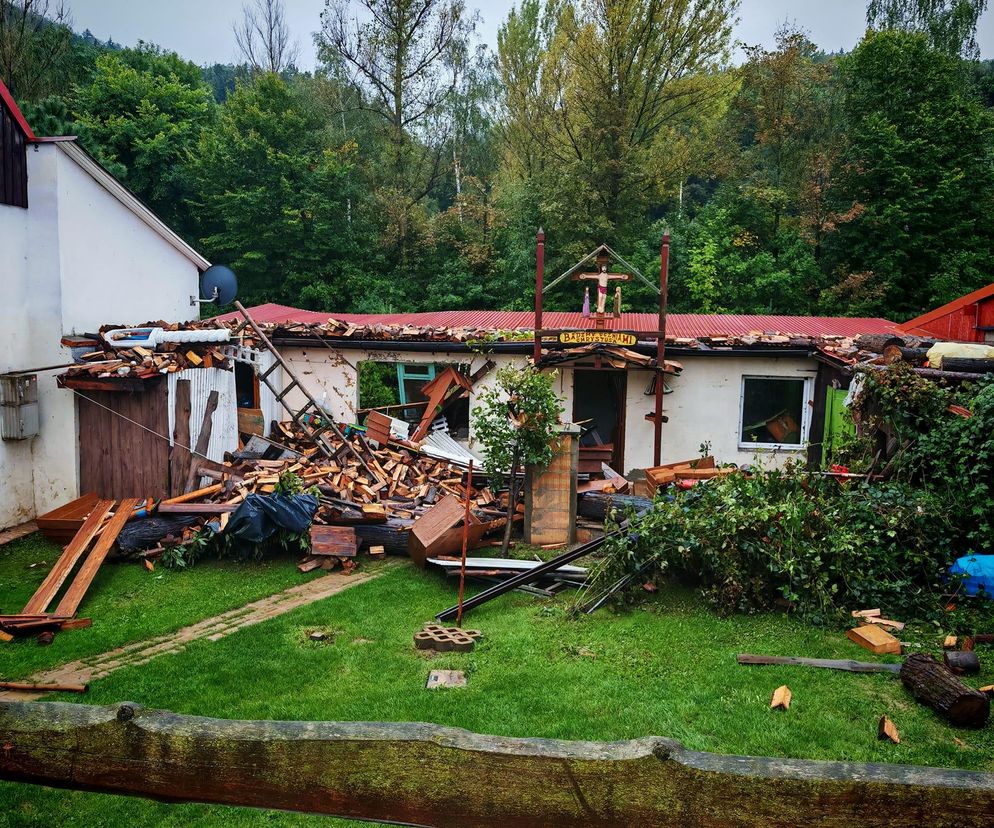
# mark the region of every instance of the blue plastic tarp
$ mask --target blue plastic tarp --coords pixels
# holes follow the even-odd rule
[[[964,592],[969,595],[976,595],[982,588],[988,597],[994,597],[994,555],[970,555],[959,558],[950,568],[950,574],[957,576],[965,576],[962,582]]]

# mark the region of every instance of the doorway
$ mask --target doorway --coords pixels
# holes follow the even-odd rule
[[[581,425],[579,472],[602,473],[601,463],[606,463],[618,473],[624,474],[624,446],[626,411],[627,374],[624,370],[602,369],[578,369],[574,370],[573,422]]]

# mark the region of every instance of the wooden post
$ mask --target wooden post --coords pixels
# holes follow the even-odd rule
[[[536,262],[535,313],[533,358],[536,366],[541,358],[541,337],[539,333],[543,326],[543,310],[544,268],[544,244],[545,236],[544,231],[540,228],[537,233]]]
[[[181,379],[177,381],[175,390],[173,444],[170,449],[169,474],[169,491],[172,496],[182,495],[193,460],[190,450],[190,419],[192,407],[191,398],[191,384],[189,380]]]
[[[657,336],[657,355],[654,422],[654,466],[659,466],[661,462],[661,438],[663,411],[664,377],[663,370],[665,362],[665,341],[667,306],[670,234],[667,230],[662,237],[660,260],[660,279],[659,318]]]
[[[465,489],[465,507],[461,555],[460,579],[458,601],[457,626],[461,625],[462,608],[464,592],[468,543],[473,471],[474,465],[470,458]]]

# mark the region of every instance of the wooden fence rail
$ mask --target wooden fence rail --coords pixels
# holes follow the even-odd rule
[[[811,826],[990,826],[994,812],[994,774],[910,766],[807,761],[719,755],[686,750],[676,741],[653,737],[607,743],[492,737],[429,724],[239,721],[209,719],[147,709],[128,703],[104,707],[56,703],[0,703],[0,779],[177,801],[206,802],[310,812],[394,823],[460,828],[546,826]]]

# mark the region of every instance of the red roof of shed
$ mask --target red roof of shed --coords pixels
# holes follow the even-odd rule
[[[929,312],[902,324],[899,328],[908,333],[954,340],[983,342],[985,330],[994,327],[994,282]]]
[[[899,332],[897,324],[883,318],[869,318],[715,314],[668,314],[667,319],[667,334],[672,337],[691,338],[714,336],[742,336],[758,332],[814,337],[827,336],[853,337],[862,334],[886,334]],[[534,314],[530,311],[470,310],[382,314],[358,314],[309,311],[272,303],[268,303],[248,309],[258,323],[283,323],[288,322],[321,323],[330,318],[360,324],[396,324],[422,326],[482,328],[496,330],[533,329]],[[608,325],[614,329],[648,334],[657,331],[659,317],[653,313],[623,313],[620,319],[610,319]],[[542,324],[548,328],[593,328],[592,320],[584,317],[578,312],[545,312]],[[238,314],[227,314],[221,319],[236,319]]]
[[[24,133],[26,138],[30,142],[34,142],[36,137],[33,131],[21,112],[7,86],[0,79],[0,100],[4,103],[19,126]]]

